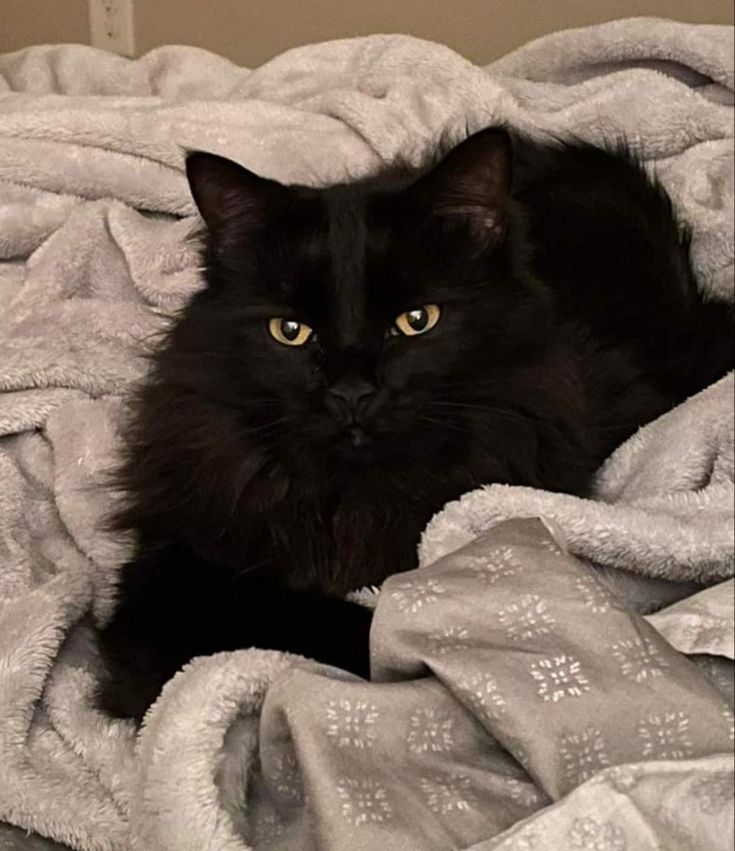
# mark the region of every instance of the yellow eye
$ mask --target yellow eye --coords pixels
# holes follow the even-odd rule
[[[441,310],[437,304],[429,304],[403,313],[395,319],[395,324],[390,332],[394,334],[400,333],[406,336],[415,336],[423,334],[432,329],[438,322],[441,314]]]
[[[313,333],[313,329],[309,326],[294,320],[281,318],[274,318],[268,321],[268,329],[273,338],[282,344],[289,346],[302,346],[309,340]]]

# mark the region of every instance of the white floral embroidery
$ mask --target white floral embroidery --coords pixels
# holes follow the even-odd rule
[[[728,726],[729,738],[731,742],[735,741],[735,714],[729,706],[725,706],[723,710],[723,718]]]
[[[459,680],[457,684],[458,696],[472,708],[477,714],[486,716],[495,719],[502,715],[505,709],[505,701],[498,689],[496,680],[489,676],[482,674],[475,674],[467,678]]]
[[[581,669],[580,663],[572,656],[562,655],[546,658],[532,664],[528,671],[537,683],[537,695],[544,701],[551,701],[555,703],[562,699],[569,697],[578,697],[590,690],[589,682]]]
[[[721,644],[723,638],[731,632],[730,622],[725,618],[713,614],[705,610],[700,613],[694,610],[691,615],[689,621],[684,624],[682,631],[682,640],[686,642],[688,646],[692,648],[696,645],[707,647]]]
[[[628,792],[637,786],[639,782],[643,779],[644,773],[642,767],[637,765],[622,765],[614,768],[609,775],[609,779],[611,784],[616,791],[623,792]]]
[[[410,718],[410,728],[407,739],[407,744],[410,751],[415,754],[430,752],[441,752],[449,750],[453,745],[453,734],[454,720],[450,715],[433,709],[425,709],[417,712]]]
[[[621,641],[613,644],[611,649],[614,657],[618,662],[623,676],[638,683],[643,682],[649,679],[661,676],[668,666],[668,662],[662,658],[658,649],[650,638],[644,637]]]
[[[732,804],[735,791],[733,787],[732,776],[728,773],[718,773],[710,776],[697,778],[692,785],[690,792],[697,802],[701,811],[706,814],[711,815],[721,812]]]
[[[380,783],[371,778],[342,777],[339,781],[337,787],[337,792],[341,802],[341,812],[343,817],[354,826],[358,826],[369,823],[381,823],[391,819],[393,810],[388,798],[386,790]]]
[[[643,756],[661,759],[679,759],[686,758],[692,754],[693,747],[689,734],[689,716],[684,711],[674,711],[656,715],[652,715],[638,723],[637,731],[643,744]]]
[[[583,849],[583,851],[625,851],[628,847],[627,839],[624,832],[621,828],[609,821],[602,824],[590,816],[574,820],[568,835],[569,847],[575,849]]]
[[[475,802],[471,789],[471,779],[465,775],[458,773],[453,773],[446,776],[440,776],[420,779],[420,787],[425,797],[428,806],[434,813],[445,815],[453,811],[469,811]]]
[[[562,550],[558,543],[551,539],[543,539],[539,541],[539,547],[544,550],[551,553],[558,555],[562,554]]]
[[[541,793],[533,783],[526,781],[522,781],[515,778],[508,778],[507,783],[510,796],[513,801],[525,808],[537,808],[543,803],[544,799]]]
[[[272,809],[266,809],[262,806],[257,808],[253,827],[257,840],[256,844],[259,846],[272,842],[283,834],[285,827],[278,813]]]
[[[600,730],[593,727],[589,727],[579,732],[566,734],[561,736],[560,749],[564,770],[565,779],[569,782],[578,785],[587,780],[609,765],[610,761],[606,751],[604,738]]]
[[[439,597],[445,594],[447,590],[438,582],[431,578],[423,582],[405,582],[397,584],[391,594],[391,599],[395,600],[398,610],[414,614],[426,605],[437,601]]]
[[[272,771],[269,778],[276,791],[285,798],[295,804],[303,802],[303,793],[300,770],[295,754],[291,751],[281,750],[274,757],[272,763]]]
[[[496,545],[489,549],[486,554],[489,561],[493,564],[502,564],[517,565],[517,555],[513,547],[505,545]]]
[[[611,608],[611,597],[607,590],[595,579],[591,577],[578,577],[575,581],[575,586],[580,593],[584,604],[593,614],[605,614],[609,612]]]
[[[540,840],[537,834],[530,832],[525,828],[523,831],[509,837],[498,847],[497,851],[535,851],[542,848]]]
[[[483,556],[467,555],[459,555],[455,557],[455,566],[472,572],[475,578],[488,585],[492,585],[501,579],[515,575],[518,569],[518,564],[512,548],[504,546],[489,549]]]
[[[428,634],[426,638],[427,652],[442,655],[467,649],[470,637],[467,629],[460,627],[451,626]]]
[[[555,624],[555,620],[547,614],[547,604],[538,595],[529,594],[522,597],[517,603],[513,603],[500,611],[499,616],[500,623],[505,627],[507,636],[510,641],[529,641],[537,637],[550,634],[552,628]]]
[[[378,716],[378,708],[369,702],[343,699],[338,701],[333,700],[329,701],[326,712],[328,724],[327,729],[327,734],[331,739],[335,740],[338,747],[349,747],[359,749],[372,747],[375,736],[374,726]]]

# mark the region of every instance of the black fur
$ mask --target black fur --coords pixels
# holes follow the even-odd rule
[[[119,481],[128,497],[113,526],[136,534],[136,556],[122,569],[118,609],[99,639],[109,674],[100,694],[101,705],[113,715],[140,717],[173,672],[195,655],[251,646],[289,650],[368,675],[369,612],[341,598],[345,593],[415,566],[419,532],[444,503],[483,483],[502,482],[584,495],[600,462],[635,430],[722,375],[732,364],[732,308],[702,300],[690,268],[687,237],[676,224],[668,197],[623,150],[608,153],[583,144],[538,145],[490,128],[466,140],[435,166],[418,175],[398,175],[322,190],[280,186],[214,155],[191,154],[186,164],[192,191],[209,230],[204,253],[206,288],[190,302],[154,358],[152,374],[135,399]],[[434,329],[416,338],[386,335],[399,313],[424,304],[439,304],[443,313]],[[316,334],[304,347],[286,347],[269,336],[267,320],[288,316],[311,325]]]

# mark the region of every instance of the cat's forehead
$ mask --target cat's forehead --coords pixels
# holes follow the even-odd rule
[[[364,280],[368,242],[368,226],[367,215],[370,204],[368,198],[364,193],[352,191],[347,187],[336,187],[324,192],[322,201],[325,213],[325,247],[334,281],[337,286],[346,286]]]
[[[272,222],[266,238],[256,250],[259,257],[251,291],[269,306],[324,330],[332,329],[335,336],[353,336],[370,328],[375,333],[402,312],[424,304],[459,300],[472,295],[462,282],[480,280],[480,256],[470,244],[463,228],[444,228],[442,220],[431,216],[414,196],[414,182],[398,179],[385,183],[341,185],[322,189],[300,188],[281,216]]]
[[[317,302],[338,321],[347,322],[350,318],[365,313],[367,299],[379,297],[390,289],[389,273],[391,252],[397,236],[394,217],[389,214],[397,198],[351,186],[337,186],[304,195],[304,203],[291,247],[293,252],[294,273],[290,295],[297,301]]]

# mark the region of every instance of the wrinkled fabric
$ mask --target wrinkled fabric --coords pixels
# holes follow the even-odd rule
[[[144,355],[200,282],[194,234],[199,224],[183,173],[183,149],[211,149],[278,180],[313,185],[362,176],[399,161],[414,165],[488,123],[506,123],[538,137],[573,134],[599,144],[623,135],[668,189],[693,237],[693,258],[702,287],[713,298],[733,298],[733,29],[636,18],[548,36],[483,69],[441,46],[402,36],[377,36],[298,48],[252,71],[195,48],[165,47],[132,61],[80,46],[38,47],[0,57],[0,674],[0,819],[87,851],[243,851],[248,848],[322,851],[454,848],[691,849],[718,851],[732,846],[732,517],[733,496],[732,375],[648,426],[614,453],[599,473],[595,501],[497,485],[469,494],[436,516],[421,539],[419,569],[390,578],[378,596],[360,595],[377,610],[371,641],[374,683],[279,652],[245,650],[194,660],[169,682],[140,729],[97,713],[91,701],[98,671],[93,628],[111,612],[115,574],[129,547],[101,532],[101,520],[115,503],[104,477],[115,462],[124,395],[145,375]],[[667,599],[675,604],[642,618]]]

